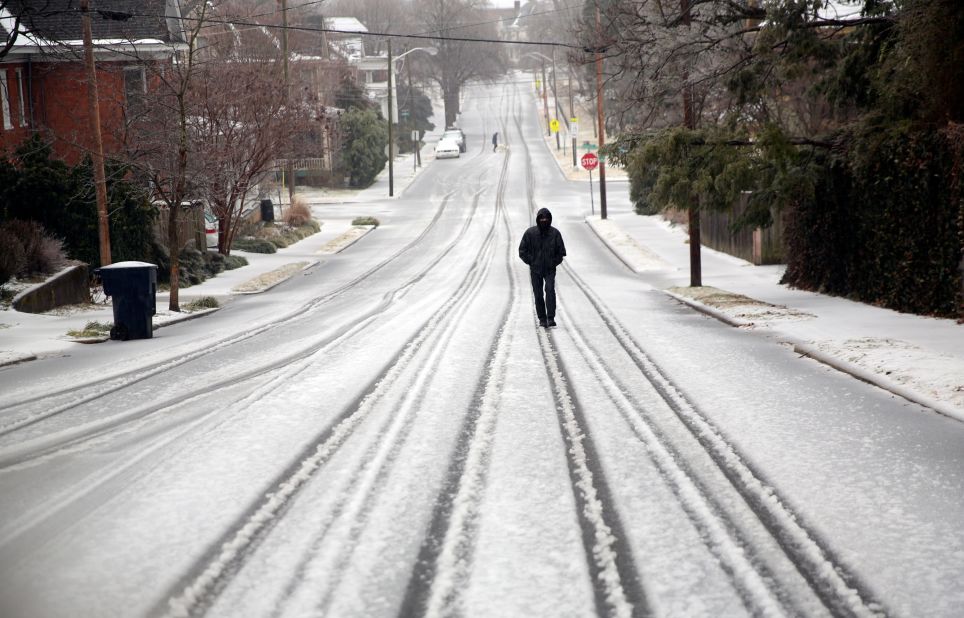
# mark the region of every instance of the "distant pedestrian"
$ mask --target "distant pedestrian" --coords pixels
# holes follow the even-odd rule
[[[528,228],[522,238],[519,248],[519,255],[523,262],[529,265],[530,277],[539,324],[543,327],[553,327],[557,324],[554,319],[556,311],[555,277],[556,267],[560,265],[567,254],[561,233],[551,225],[552,215],[548,209],[543,208],[538,211],[536,219],[537,225]]]
[[[498,132],[497,132],[493,134],[492,139],[493,148],[493,152],[496,152],[498,145]]]

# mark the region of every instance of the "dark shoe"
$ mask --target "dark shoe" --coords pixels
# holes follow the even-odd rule
[[[554,319],[550,319],[547,321],[548,327],[556,327],[556,323]]]
[[[547,328],[549,325],[546,320],[539,320],[539,325],[544,328]]]

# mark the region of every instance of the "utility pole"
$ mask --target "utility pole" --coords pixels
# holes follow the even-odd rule
[[[80,0],[80,8],[82,15],[83,38],[85,61],[88,82],[87,93],[89,122],[94,141],[92,156],[96,201],[98,216],[99,251],[101,267],[112,263],[109,233],[109,222],[107,208],[106,180],[104,166],[103,144],[102,137],[95,63],[93,54],[92,31],[90,17],[89,0]]]
[[[554,111],[558,112],[560,108],[558,100],[558,95],[556,75],[556,70],[554,56],[554,46],[551,51],[551,58],[553,82],[554,106]],[[558,129],[556,132],[556,138],[557,152],[560,148],[560,137]]]
[[[600,14],[597,2],[596,12],[597,45],[595,49],[597,92],[597,112],[599,149],[601,153],[605,143],[605,135],[603,101],[602,61],[602,38]],[[600,205],[600,215],[603,220],[607,219],[607,206],[605,176],[605,157],[599,156],[599,165]]]
[[[547,136],[551,136],[550,119],[548,114],[547,95],[547,85],[545,59],[541,59],[542,85],[544,108]]]
[[[568,87],[569,110],[570,118],[570,133],[572,141],[572,160],[573,168],[577,168],[577,144],[578,134],[577,136],[578,122],[574,112],[574,106],[572,90],[572,70],[571,61],[567,63]]]
[[[282,22],[282,52],[283,56],[282,60],[283,74],[283,96],[285,101],[289,102],[290,97],[289,60],[288,27],[288,19],[287,0],[279,0],[281,6]],[[288,190],[289,200],[289,206],[293,204],[295,192],[295,180],[294,162],[290,155],[285,164],[285,177]]]
[[[389,197],[393,196],[394,185],[393,178],[393,121],[392,115],[393,99],[393,84],[392,75],[393,71],[392,46],[391,38],[388,38],[387,43],[388,65],[388,76],[387,80],[388,100],[388,108],[387,112],[388,120],[388,156],[389,178]]]
[[[701,230],[699,203],[690,203],[688,210],[688,218],[689,238],[691,287],[701,287]],[[684,66],[683,81],[683,107],[684,127],[688,129],[695,129],[695,116],[693,106],[693,95],[691,86],[688,79],[688,68]],[[685,27],[689,28],[691,20],[690,13],[690,0],[681,0],[681,22]]]
[[[416,170],[415,166],[421,166],[420,149],[420,136],[418,136],[415,116],[414,111],[414,95],[410,61],[406,63],[406,69],[408,81],[409,115],[411,126],[411,134],[413,137],[413,172]]]

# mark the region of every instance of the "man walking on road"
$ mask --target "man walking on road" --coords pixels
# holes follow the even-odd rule
[[[494,152],[496,152],[498,145],[498,132],[495,132],[492,137],[493,151]]]
[[[519,257],[530,267],[530,276],[539,324],[543,327],[553,327],[557,324],[554,319],[556,307],[555,280],[556,268],[567,254],[561,233],[551,225],[552,215],[548,209],[543,208],[538,211],[536,219],[537,225],[526,230],[519,247]]]

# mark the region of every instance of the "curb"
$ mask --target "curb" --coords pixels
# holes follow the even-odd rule
[[[692,308],[701,313],[725,323],[730,326],[737,328],[746,328],[755,324],[752,322],[733,317],[717,309],[690,298],[666,290],[662,290],[663,293]]]
[[[374,230],[379,226],[363,226],[359,225],[357,226],[352,226],[353,229],[360,228],[367,230],[365,232],[356,237],[333,253],[321,253],[317,250],[314,255],[336,255],[355,244]],[[352,230],[349,230],[337,238],[347,235]]]
[[[171,325],[196,319],[218,311],[223,307],[219,307],[206,309],[199,311],[181,315],[153,326],[153,330],[155,330]]]
[[[612,244],[605,236],[601,234],[595,222],[599,220],[591,216],[586,216],[584,221],[595,235],[611,253],[631,271],[637,274],[652,272],[667,271],[673,271],[677,270],[663,260],[652,251],[638,243],[634,239],[624,232],[624,236],[634,243],[642,254],[649,254],[647,257],[658,259],[666,265],[665,267],[653,268],[645,268],[639,269],[630,262],[617,247]]]
[[[877,375],[825,353],[809,343],[798,343],[793,346],[794,352],[817,361],[886,391],[894,395],[902,397],[910,402],[933,410],[943,415],[964,423],[964,411],[916,392],[893,381]]]
[[[237,295],[251,295],[263,293],[270,290],[294,277],[299,272],[304,272],[316,266],[321,263],[320,260],[313,260],[298,270],[283,278],[273,282],[265,287],[257,290],[247,291],[236,291],[232,290],[230,293],[232,296]],[[279,267],[284,269],[284,266]],[[296,263],[295,261],[290,264]],[[269,273],[274,271],[268,271]],[[258,277],[253,278],[257,279]]]
[[[2,368],[32,361],[37,360],[38,357],[35,355],[28,355],[4,361],[0,361],[0,368]]]
[[[928,397],[890,380],[823,352],[812,344],[798,341],[781,336],[778,341],[792,345],[793,352],[823,364],[840,372],[877,387],[889,393],[958,421],[964,422],[964,411]],[[665,294],[705,315],[716,319],[732,327],[743,328],[754,325],[754,323],[730,316],[714,308],[689,298],[664,290]]]
[[[605,247],[631,272],[635,274],[639,274],[637,270],[603,237],[599,233],[587,217],[584,222]]]

